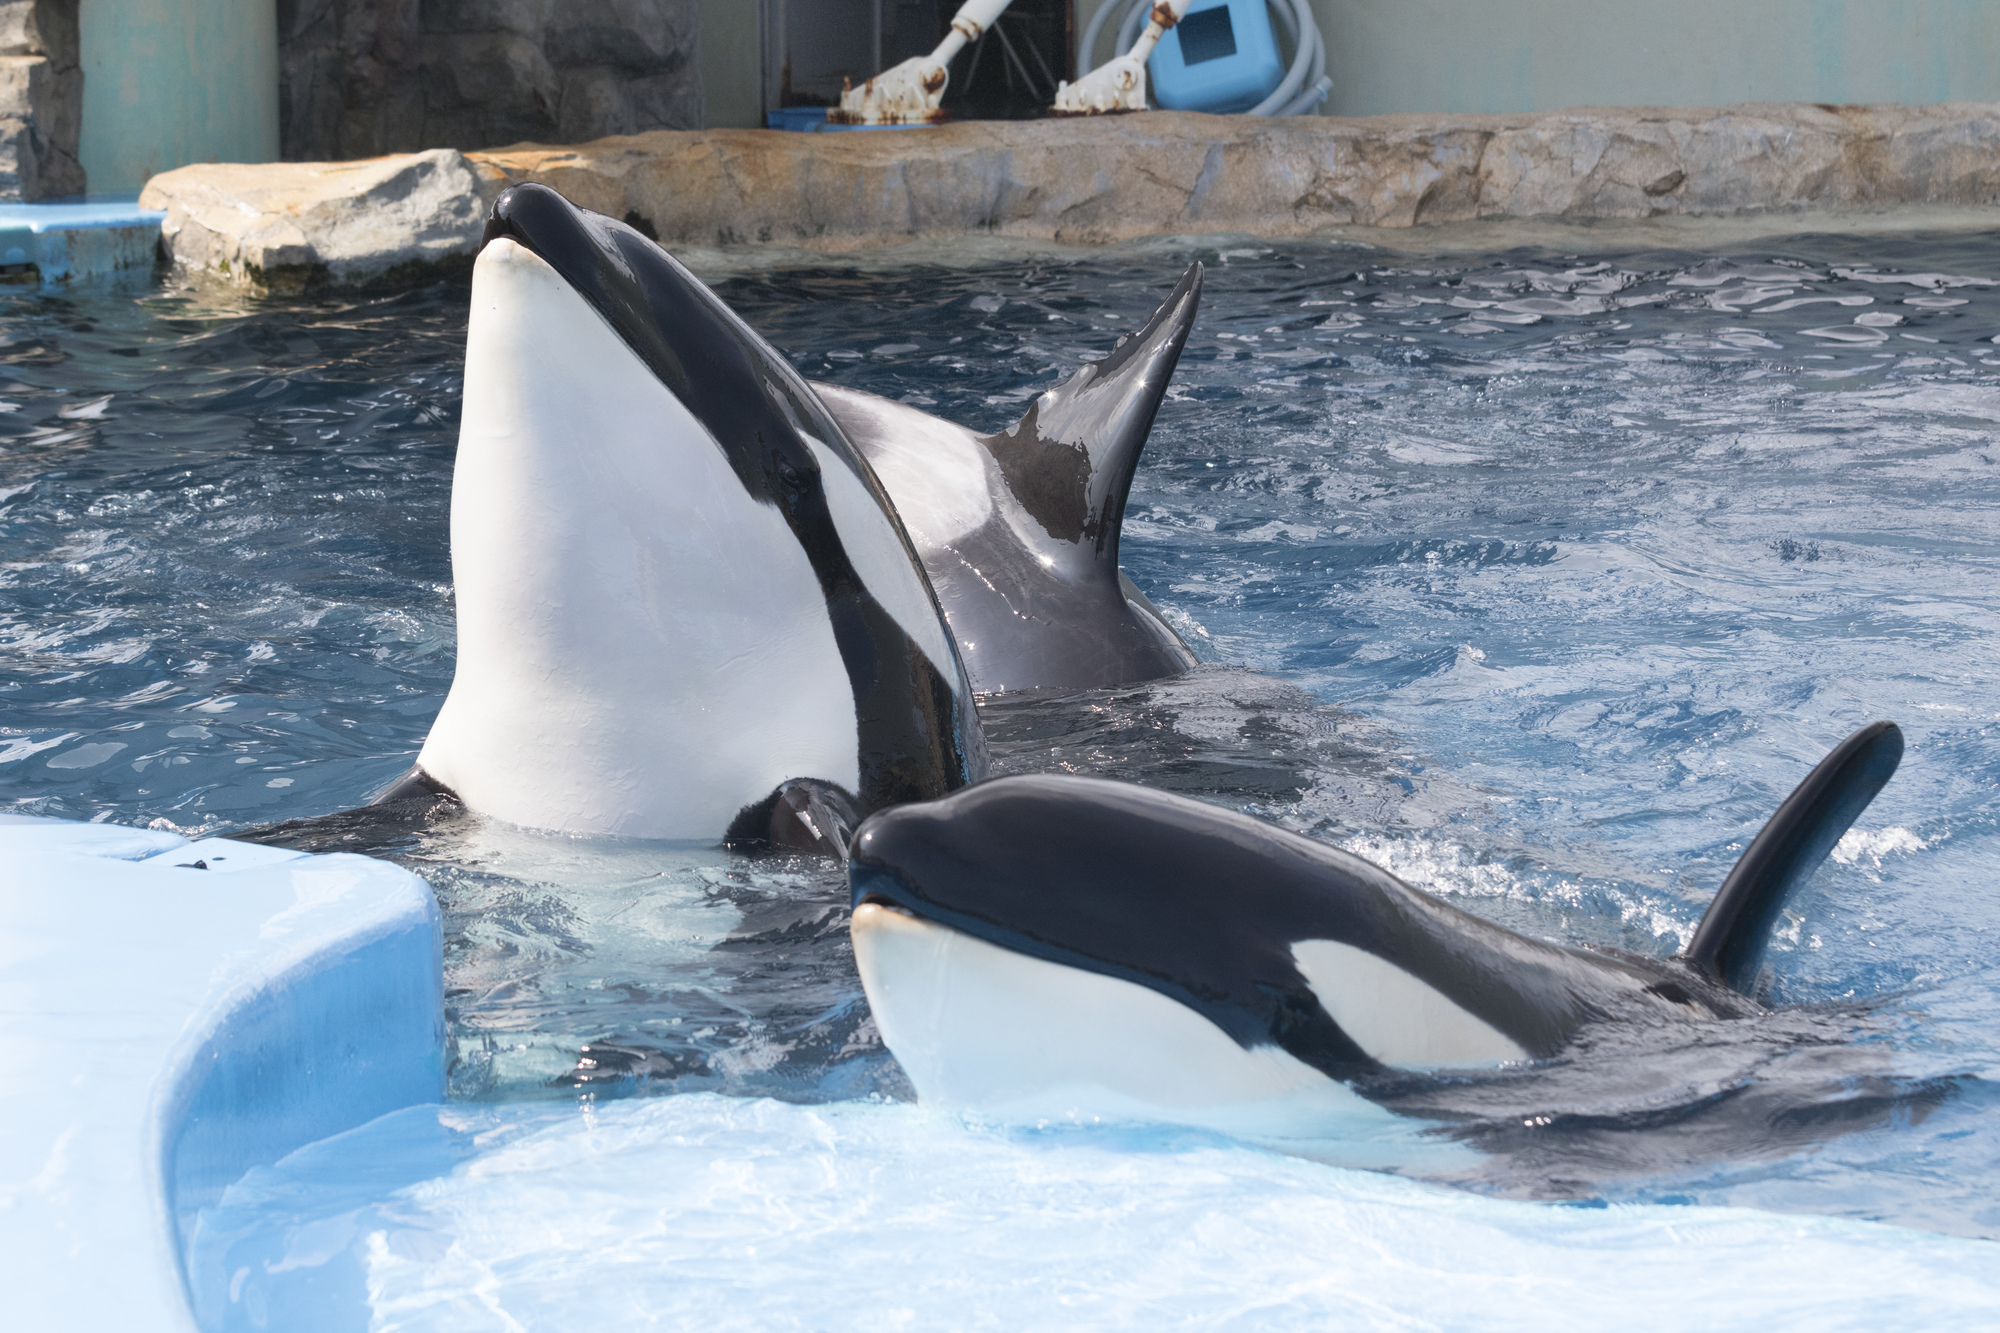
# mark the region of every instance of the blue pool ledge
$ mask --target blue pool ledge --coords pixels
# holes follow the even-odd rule
[[[0,280],[28,281],[50,286],[127,269],[150,268],[155,261],[165,212],[140,208],[134,200],[114,200],[71,203],[0,203]]]
[[[171,832],[0,815],[0,1125],[0,1252],[10,1273],[9,1326],[71,1330],[196,1329],[195,1309],[222,1295],[184,1266],[201,1210],[251,1168],[405,1106],[443,1099],[441,916],[427,884],[388,863],[348,854],[316,856],[212,838],[194,842]]]

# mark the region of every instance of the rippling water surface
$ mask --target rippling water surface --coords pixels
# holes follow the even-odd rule
[[[719,270],[718,289],[809,376],[876,391],[987,430],[1147,315],[1191,258],[1210,265],[1204,308],[1133,489],[1125,567],[1205,658],[1190,678],[1076,697],[1001,696],[983,710],[1001,768],[1119,775],[1226,803],[1353,848],[1469,909],[1527,932],[1665,955],[1680,948],[1741,846],[1823,751],[1866,720],[1896,718],[1911,742],[1902,769],[1781,926],[1771,993],[1786,1017],[1688,1044],[1587,1050],[1522,1078],[1384,1091],[1449,1119],[1472,1152],[1420,1171],[1474,1192],[1396,1196],[1446,1235],[1484,1245],[1457,1200],[1495,1195],[1603,1204],[1743,1205],[2000,1238],[2000,970],[2000,267],[2000,248],[1974,237],[1770,241],[1738,254],[1527,252],[1418,260],[1332,244],[1156,246],[966,268]],[[814,862],[560,839],[460,819],[380,846],[428,876],[446,908],[453,1106],[376,1127],[251,1179],[208,1225],[197,1280],[211,1324],[250,1326],[337,1289],[415,1327],[486,1327],[565,1300],[579,1319],[803,1320],[723,1237],[806,1231],[855,1263],[930,1250],[847,1215],[937,1217],[942,1238],[1009,1222],[954,1286],[907,1259],[917,1323],[1048,1258],[1022,1231],[1065,1181],[1171,1231],[1242,1201],[1241,1255],[1277,1253],[1248,1218],[1301,1190],[1327,1244],[1390,1184],[1179,1132],[1050,1127],[1034,1133],[925,1118],[871,1027],[846,943],[842,880]],[[0,329],[0,808],[219,832],[352,807],[408,766],[451,679],[454,646],[446,520],[461,378],[464,289],[300,306],[149,285],[7,298]],[[1676,1218],[1745,1217],[1674,1207],[1543,1224],[1546,1208],[1477,1222],[1554,1241],[1521,1262],[1557,1273],[1616,1233],[1633,1263],[1664,1263]],[[1821,1283],[1830,1319],[1947,1308],[1945,1273],[2000,1265],[1907,1239],[1905,1303],[1873,1312]],[[1307,1283],[1279,1306],[1158,1306],[1159,1316],[1330,1319],[1337,1292]],[[889,1138],[959,1189],[946,1216],[900,1186]],[[1382,1318],[1456,1318],[1406,1283],[1367,1308]],[[1019,1306],[1018,1321],[1116,1322],[1107,1307]],[[642,1268],[630,1307],[604,1297],[601,1256]],[[714,1278],[717,1305],[660,1287],[677,1261]],[[1551,1298],[1520,1307],[1540,1327],[1609,1316]],[[766,1158],[825,1167],[812,1185],[757,1175]],[[704,1195],[700,1173],[733,1172],[747,1194]],[[1049,1237],[1099,1225],[1052,1204]],[[1135,1221],[1119,1267],[1158,1242]],[[861,1288],[826,1317],[860,1322]]]

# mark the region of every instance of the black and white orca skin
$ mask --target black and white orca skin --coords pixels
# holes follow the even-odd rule
[[[814,389],[881,478],[923,562],[975,689],[982,693],[1035,688],[1077,689],[1112,686],[1179,674],[1195,664],[1194,654],[1118,567],[1119,541],[1126,500],[1141,453],[1198,309],[1204,269],[1195,263],[1145,327],[1035,401],[1018,424],[1003,433],[984,436],[902,404],[862,392],[816,383]]]
[[[1894,770],[1903,742],[1894,724],[1878,723],[1851,738],[1818,767],[1753,843],[1685,958],[1666,961],[1532,940],[1442,903],[1356,856],[1233,812],[1139,786],[1067,776],[1010,777],[983,783],[939,801],[882,812],[861,825],[850,852],[855,957],[881,1034],[926,1102],[997,1109],[1057,1095],[1178,1113],[1271,1100],[1393,1071],[1488,1068],[1555,1057],[1587,1024],[1684,1022],[1750,1016],[1761,1007],[1745,993],[1785,894],[1803,881]]]
[[[938,797],[984,775],[985,759],[970,688],[918,559],[871,470],[797,373],[695,277],[639,232],[533,184],[500,195],[475,266],[451,525],[459,639],[455,681],[411,775],[382,799],[447,788],[475,811],[534,828],[655,838],[760,838],[795,815],[808,844],[834,823],[890,805]]]

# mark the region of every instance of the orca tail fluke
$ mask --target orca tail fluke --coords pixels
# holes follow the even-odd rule
[[[1877,721],[1851,735],[1822,760],[1785,801],[1741,856],[1709,907],[1682,959],[1692,968],[1742,994],[1752,992],[1774,922],[1789,896],[1811,875],[1893,775],[1905,750],[1902,734],[1895,722]]]
[[[998,463],[1009,491],[1056,545],[1085,550],[1107,569],[1116,570],[1119,536],[1127,497],[1141,453],[1198,309],[1204,270],[1196,261],[1144,327],[1121,340],[1107,357],[1085,365],[1065,383],[1038,396],[1015,427],[980,440]]]

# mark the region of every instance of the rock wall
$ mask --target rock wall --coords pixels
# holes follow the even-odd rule
[[[1755,103],[1729,108],[1592,108],[1514,116],[1404,115],[1363,118],[1212,116],[1179,111],[1018,122],[962,122],[931,130],[825,134],[736,131],[642,135],[565,149],[524,146],[473,155],[517,180],[540,180],[594,211],[645,218],[664,244],[773,243],[834,251],[983,232],[1091,246],[1148,235],[1236,232],[1287,237],[1345,225],[1394,228],[1495,218],[1601,219],[1928,204],[2000,206],[2000,105],[1832,107]]]
[[[1534,115],[1268,119],[1173,112],[1021,122],[962,122],[935,129],[864,133],[654,132],[569,147],[534,146],[343,165],[191,166],[152,179],[141,202],[169,211],[162,242],[178,266],[267,285],[353,285],[460,264],[477,248],[479,213],[506,183],[539,180],[585,207],[626,220],[670,247],[769,243],[831,252],[985,233],[1092,246],[1146,235],[1247,233],[1277,238],[1348,227],[1396,228],[1500,218],[1614,219],[1882,209],[1929,205],[2000,209],[2000,104],[1845,107],[1768,103],[1717,109],[1587,109]]]
[[[31,201],[83,193],[87,185],[78,154],[81,125],[83,84],[79,45],[78,0],[7,0],[0,4],[0,201]]]
[[[702,122],[702,97],[697,56],[699,0],[278,0],[282,156],[291,162],[340,160],[437,147],[469,149],[526,141],[566,143],[649,130],[694,128]]]

